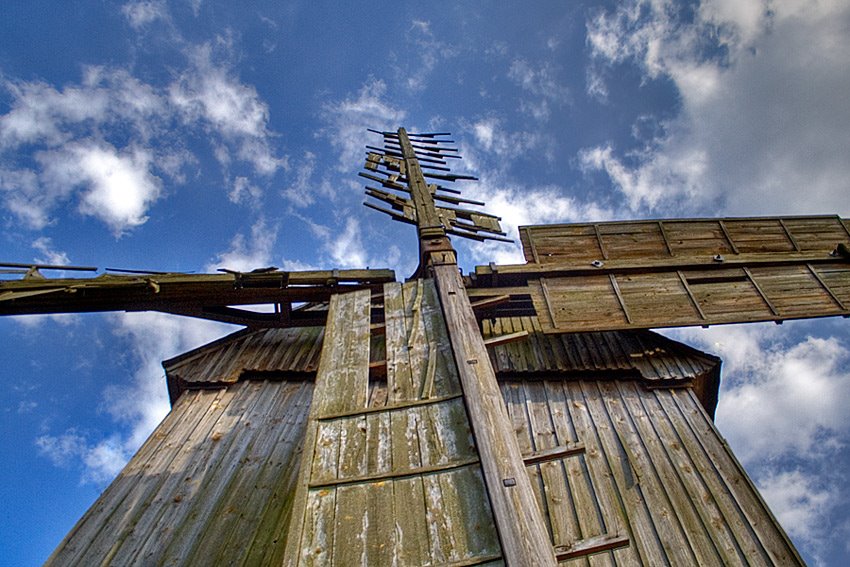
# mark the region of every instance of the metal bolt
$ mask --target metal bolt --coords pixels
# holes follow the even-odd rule
[[[516,485],[516,481],[515,478],[507,478],[503,479],[503,485],[506,487],[512,487]]]
[[[604,266],[604,263],[600,260],[595,260],[591,262],[591,264],[593,267],[600,268]]]

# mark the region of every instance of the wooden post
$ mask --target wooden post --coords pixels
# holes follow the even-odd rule
[[[547,527],[535,498],[516,437],[513,429],[481,334],[456,264],[452,262],[433,266],[433,272],[464,394],[464,398],[475,438],[506,563],[511,566],[553,566],[557,563]]]

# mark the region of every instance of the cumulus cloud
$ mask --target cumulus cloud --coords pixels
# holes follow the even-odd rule
[[[93,440],[90,435],[83,435],[75,429],[70,429],[60,435],[42,435],[36,438],[35,442],[40,454],[48,458],[56,466],[67,468],[80,463],[83,469],[81,482],[103,485],[112,480],[121,470],[132,454],[118,436],[113,436],[99,440]]]
[[[804,542],[815,549],[821,546],[827,535],[825,528],[829,523],[828,519],[838,501],[839,494],[835,486],[825,486],[799,470],[773,472],[759,479],[759,488],[763,496],[770,504],[773,512],[792,538]],[[819,553],[815,552],[815,558]]]
[[[209,131],[221,135],[226,143],[235,145],[237,158],[252,164],[258,173],[269,175],[286,166],[285,160],[276,156],[270,144],[273,136],[268,127],[269,112],[268,106],[260,97],[254,87],[241,83],[224,61],[214,60],[213,44],[205,44],[190,51],[191,66],[169,87],[169,99],[182,114],[184,121],[204,124]]]
[[[277,239],[278,228],[268,226],[264,219],[259,219],[251,228],[250,236],[240,233],[236,234],[231,241],[230,248],[220,254],[211,262],[205,268],[207,272],[213,272],[220,268],[225,268],[231,270],[248,272],[253,269],[268,267],[272,262],[272,252]]]
[[[479,119],[467,125],[472,134],[476,144],[474,148],[464,147],[464,159],[470,161],[468,167],[475,167],[477,163],[476,159],[482,159],[471,152],[491,154],[498,158],[515,158],[529,152],[542,150],[544,143],[544,136],[538,132],[529,132],[525,131],[513,132],[506,130],[503,120],[492,116]],[[487,166],[494,165],[488,163]]]
[[[52,239],[46,236],[42,236],[33,241],[31,246],[40,254],[33,260],[39,264],[62,265],[69,265],[71,261],[66,252],[55,249]]]
[[[387,88],[385,82],[371,77],[354,96],[349,96],[342,100],[326,103],[323,109],[323,120],[327,125],[322,131],[337,152],[339,157],[337,169],[342,172],[350,172],[359,168],[364,160],[364,148],[369,140],[367,129],[394,131],[405,118],[406,113],[387,102],[385,98]]]
[[[360,225],[356,218],[351,217],[347,219],[344,230],[335,237],[330,237],[326,242],[325,247],[329,254],[334,266],[338,266],[342,268],[348,268],[361,267],[367,264],[367,255],[362,240]]]
[[[275,135],[268,127],[269,109],[253,87],[239,82],[227,64],[227,42],[216,57],[211,43],[187,49],[189,64],[167,87],[144,83],[123,69],[94,66],[84,68],[81,82],[58,88],[41,81],[3,81],[3,86],[10,96],[9,110],[0,116],[0,201],[27,227],[40,230],[54,221],[53,211],[72,202],[81,214],[99,219],[118,235],[146,222],[151,208],[161,196],[164,182],[182,183],[184,165],[199,162],[187,148],[202,135],[221,164],[229,167],[234,162],[247,164],[253,173],[266,177],[286,166],[286,159],[277,156],[274,149]],[[254,199],[260,189],[243,175],[234,182],[233,200]],[[159,3],[140,3],[124,6],[136,17],[144,19]]]
[[[129,148],[122,153],[107,143],[77,143],[67,145],[61,150],[40,155],[39,159],[42,163],[42,182],[50,191],[57,194],[78,187],[82,188],[79,197],[79,209],[81,213],[98,218],[104,222],[117,234],[146,222],[146,213],[151,204],[159,198],[161,180],[151,172],[153,154],[140,148]]]
[[[599,13],[588,22],[588,41],[595,59],[595,70],[634,63],[648,80],[669,79],[680,94],[681,112],[663,122],[663,134],[647,142],[637,151],[619,155],[606,145],[588,149],[581,155],[584,166],[605,172],[633,206],[664,211],[686,205],[692,212],[718,208],[730,214],[816,213],[833,211],[846,214],[849,210],[845,197],[850,176],[850,100],[844,95],[850,87],[850,73],[841,55],[850,49],[850,7],[844,2],[799,3],[795,2],[753,3],[703,1],[692,17],[671,3],[636,0],[619,6],[615,11]],[[654,187],[654,195],[648,195],[641,187]],[[715,38],[714,45],[704,43],[707,38]],[[668,196],[673,207],[665,206]]]

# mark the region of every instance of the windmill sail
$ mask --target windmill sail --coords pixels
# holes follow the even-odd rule
[[[490,288],[493,296],[504,286],[518,300],[529,298],[544,329],[549,332],[567,332],[690,326],[850,315],[850,258],[846,257],[850,238],[847,220],[833,216],[708,219],[684,219],[534,226],[520,228],[526,265],[478,266],[473,279],[476,296],[488,296],[483,288]]]

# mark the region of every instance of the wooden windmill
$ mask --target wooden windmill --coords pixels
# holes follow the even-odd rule
[[[647,328],[850,315],[849,221],[836,217],[689,219],[521,227],[525,265],[481,266],[463,277],[449,236],[504,240],[497,217],[467,208],[478,204],[439,184],[469,177],[450,173],[447,161],[459,157],[444,133],[413,134],[381,131],[384,147],[369,148],[364,176],[382,187],[367,187],[367,193],[387,206],[368,205],[418,227],[420,264],[412,279],[400,284],[388,270],[232,273],[199,275],[160,273],[108,274],[93,278],[46,279],[38,272],[51,266],[16,266],[26,277],[0,283],[0,314],[154,310],[240,324],[245,329],[164,363],[173,410],[50,557],[48,564],[90,564],[529,565],[797,564],[803,562],[712,423],[719,381],[719,359],[653,333]],[[273,313],[255,313],[238,305],[274,304]]]

